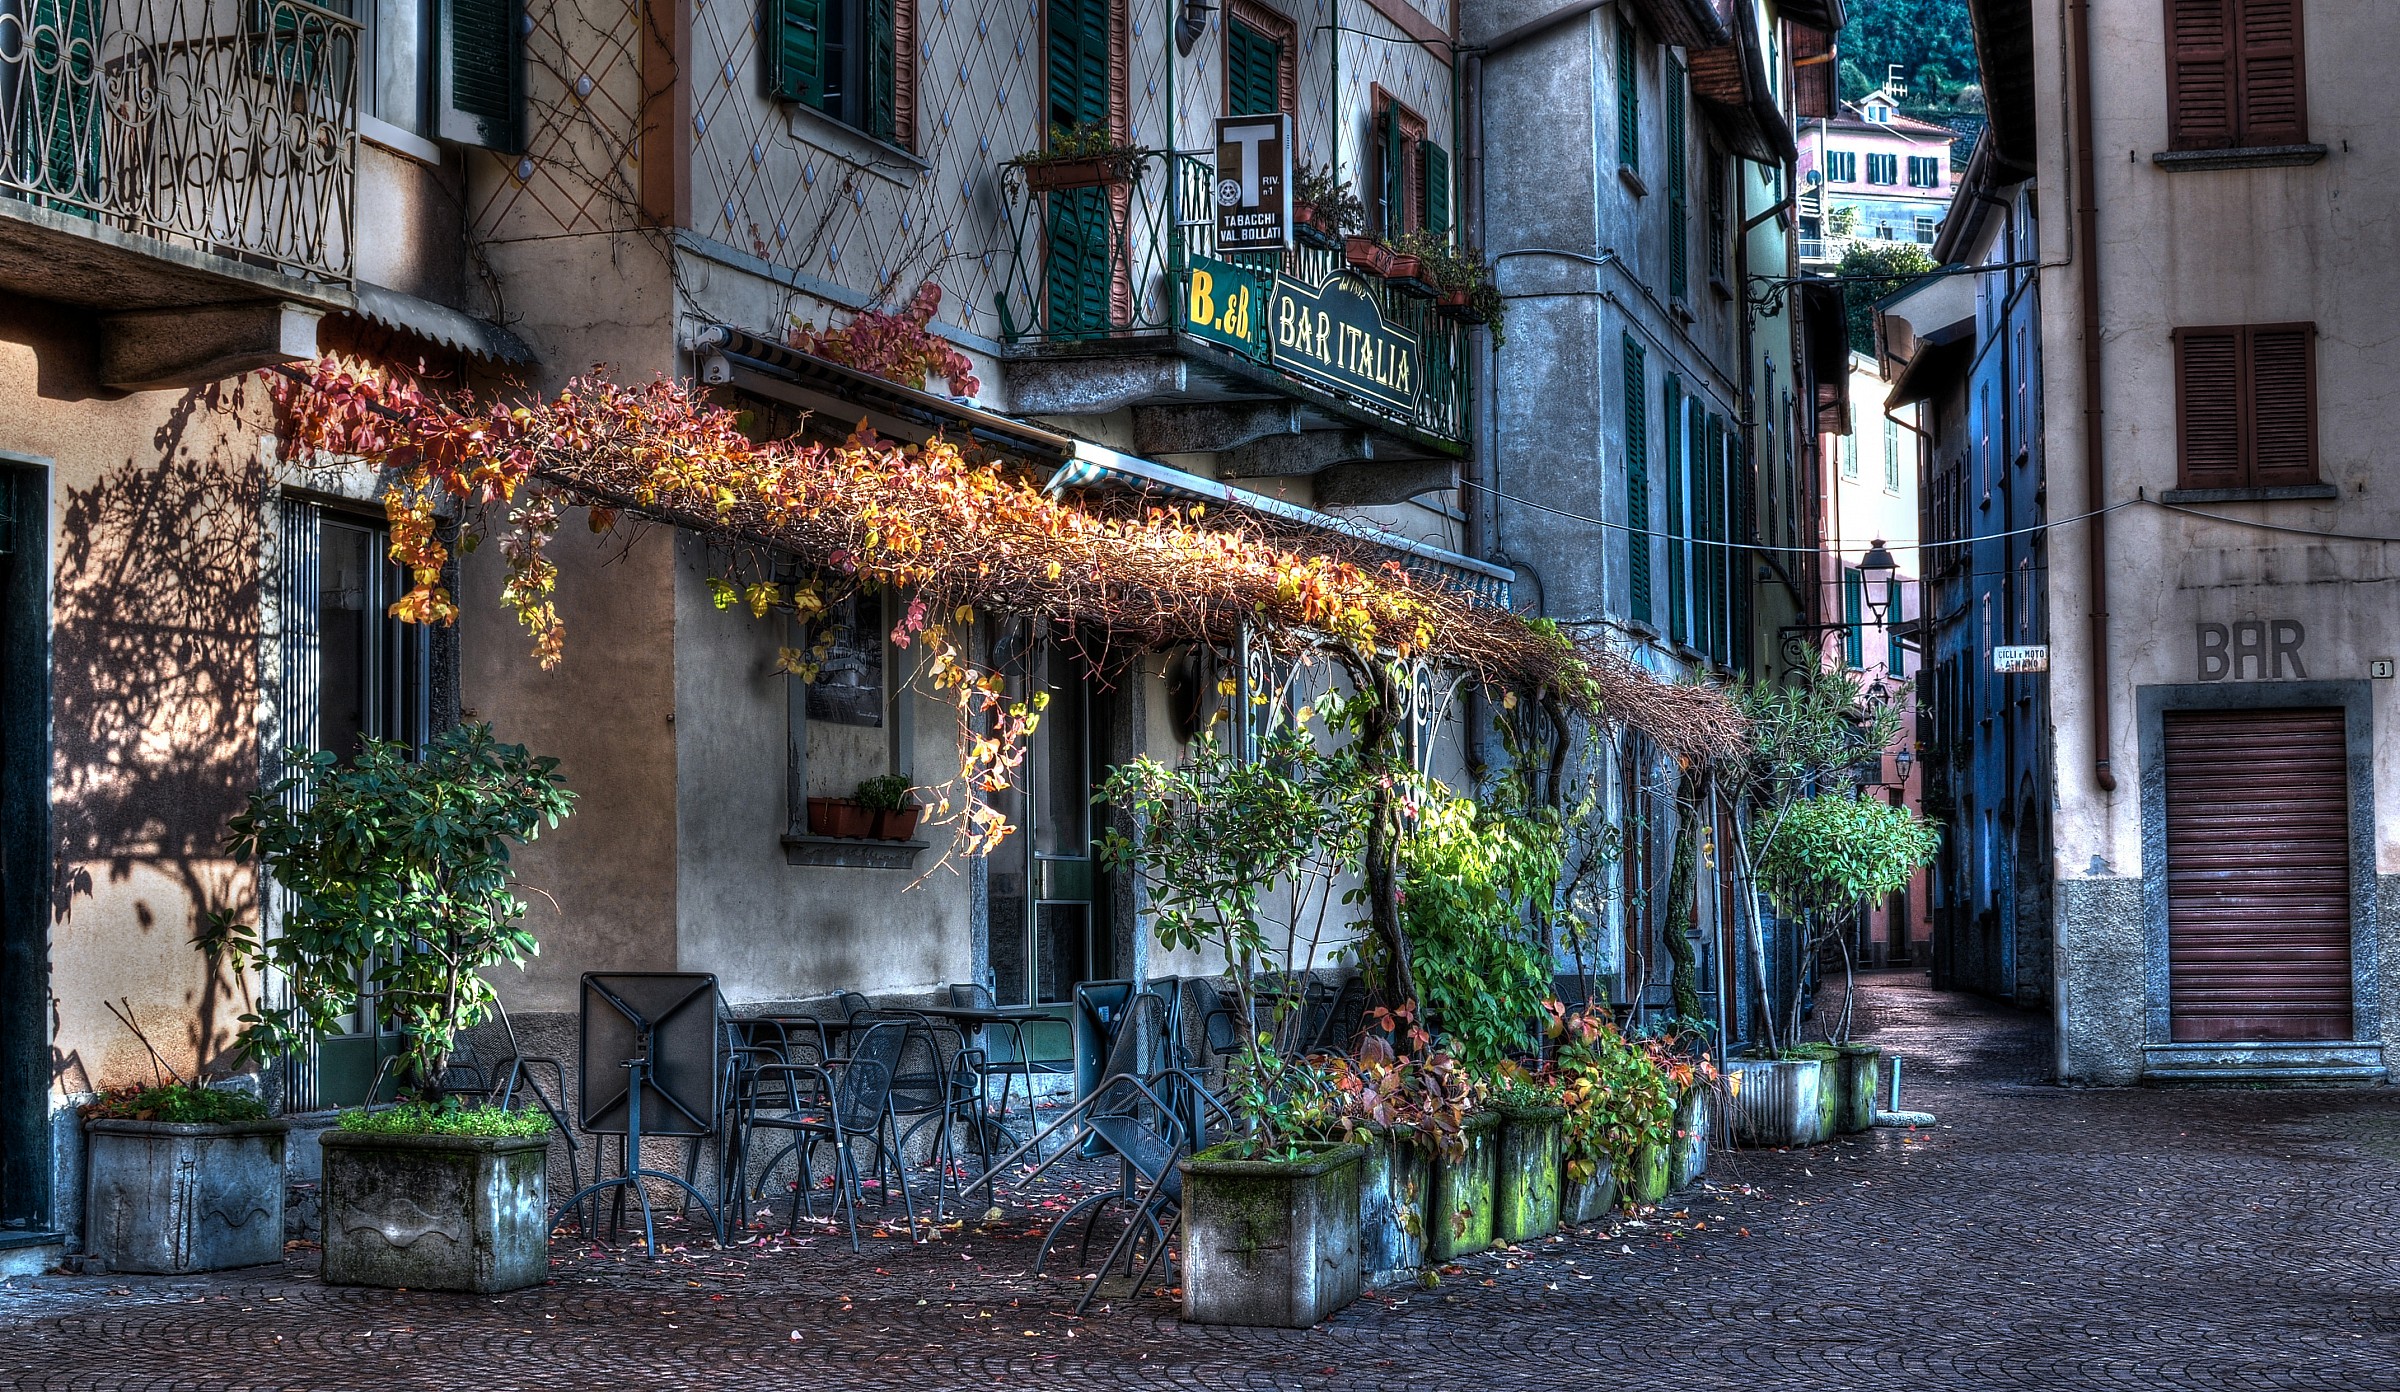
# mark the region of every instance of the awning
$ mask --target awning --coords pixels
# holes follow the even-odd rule
[[[1377,528],[1365,522],[1307,508],[1082,441],[1074,441],[1074,457],[1061,466],[1045,487],[1053,492],[1066,488],[1119,487],[1250,511],[1297,526],[1335,534],[1389,551],[1412,573],[1441,582],[1503,609],[1510,607],[1513,571],[1440,547]]]
[[[1975,340],[1973,321],[1952,324],[1916,341],[1915,350],[1897,376],[1884,404],[1889,411],[1933,398],[1952,383],[1963,379],[1972,363]]]
[[[1764,65],[1764,51],[1749,4],[1736,4],[1734,10],[1731,41],[1705,49],[1696,48],[1687,53],[1688,69],[1695,97],[1718,126],[1733,153],[1745,159],[1764,164],[1795,163],[1799,155],[1792,131],[1776,99]]]
[[[354,312],[362,319],[496,362],[531,366],[538,360],[529,347],[509,330],[458,310],[412,295],[362,281],[353,286]]]

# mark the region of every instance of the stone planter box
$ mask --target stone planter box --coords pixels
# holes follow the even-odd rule
[[[1628,1207],[1660,1203],[1671,1191],[1674,1149],[1672,1143],[1645,1145],[1636,1152],[1627,1172],[1617,1176],[1620,1200]]]
[[[1775,1060],[1734,1060],[1731,1066],[1741,1073],[1733,1104],[1732,1131],[1735,1145],[1756,1148],[1779,1148],[1817,1144],[1828,1138],[1823,1129],[1828,1115],[1823,1099],[1826,1081],[1826,1066],[1814,1058]]]
[[[1612,1170],[1603,1164],[1590,1179],[1578,1181],[1568,1176],[1562,1163],[1561,1174],[1561,1215],[1566,1224],[1579,1225],[1599,1221],[1618,1205],[1618,1188],[1616,1178]]]
[[[88,1155],[85,1216],[85,1251],[112,1271],[179,1274],[280,1262],[284,1240],[286,1122],[280,1119],[212,1124],[102,1119],[86,1123]]]
[[[1679,1099],[1675,1117],[1676,1138],[1672,1148],[1670,1184],[1672,1190],[1682,1190],[1697,1182],[1706,1171],[1709,1138],[1714,1121],[1711,1088],[1696,1085]]]
[[[1426,1216],[1426,1254],[1429,1261],[1440,1262],[1488,1249],[1492,1242],[1501,1116],[1489,1111],[1470,1117],[1466,1125],[1466,1149],[1459,1158],[1436,1157],[1432,1169],[1431,1190]]]
[[[1841,1134],[1856,1134],[1872,1128],[1877,1107],[1881,1054],[1879,1049],[1856,1045],[1841,1045],[1835,1065],[1836,1129]]]
[[[1371,1288],[1414,1282],[1425,1263],[1426,1210],[1432,1182],[1432,1158],[1427,1152],[1399,1135],[1379,1135],[1368,1141],[1361,1169],[1359,1216],[1359,1245],[1362,1283]]]
[[[547,1137],[496,1137],[377,1135],[335,1130],[323,1136],[323,1277],[326,1283],[494,1293],[539,1284],[548,1273]]]
[[[1211,1151],[1182,1163],[1185,1240],[1183,1318],[1194,1323],[1299,1328],[1313,1326],[1356,1300],[1360,1292],[1360,1187],[1364,1145],[1337,1144],[1310,1147],[1310,1158],[1298,1161],[1256,1161],[1215,1158]]]
[[[1560,1226],[1562,1153],[1565,1112],[1563,1108],[1504,1110],[1497,1154],[1493,1240],[1515,1244],[1553,1233]]]

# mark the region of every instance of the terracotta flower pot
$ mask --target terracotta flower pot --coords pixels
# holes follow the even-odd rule
[[[1027,188],[1035,193],[1076,189],[1119,186],[1129,181],[1121,159],[1107,155],[1086,158],[1051,160],[1024,165],[1023,172]]]
[[[821,836],[864,839],[875,835],[876,813],[852,799],[810,797],[807,802],[810,834]]]
[[[1438,307],[1442,310],[1462,317],[1469,304],[1469,292],[1464,289],[1451,289],[1440,292],[1437,301]]]
[[[873,815],[872,835],[879,839],[895,841],[905,841],[913,838],[922,810],[920,806],[912,804],[895,810],[878,810]]]
[[[1394,258],[1391,252],[1374,238],[1354,235],[1346,238],[1343,247],[1346,262],[1352,268],[1367,274],[1378,276],[1388,275]]]

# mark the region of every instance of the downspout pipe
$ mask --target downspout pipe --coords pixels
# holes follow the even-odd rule
[[[2109,694],[2107,563],[2108,522],[2104,512],[2105,460],[2103,429],[2101,324],[2093,118],[2089,0],[2067,0],[2067,16],[2070,29],[2074,154],[2075,228],[2082,356],[2083,456],[2088,545],[2089,695],[2093,741],[2093,775],[2100,790],[2111,793],[2118,788],[2112,765],[2112,717]]]

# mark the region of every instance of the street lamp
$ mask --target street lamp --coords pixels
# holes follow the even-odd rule
[[[1898,567],[1883,538],[1876,537],[1862,558],[1859,567],[1865,602],[1873,623],[1880,626],[1884,623],[1894,587],[1892,583],[1897,574]]]

